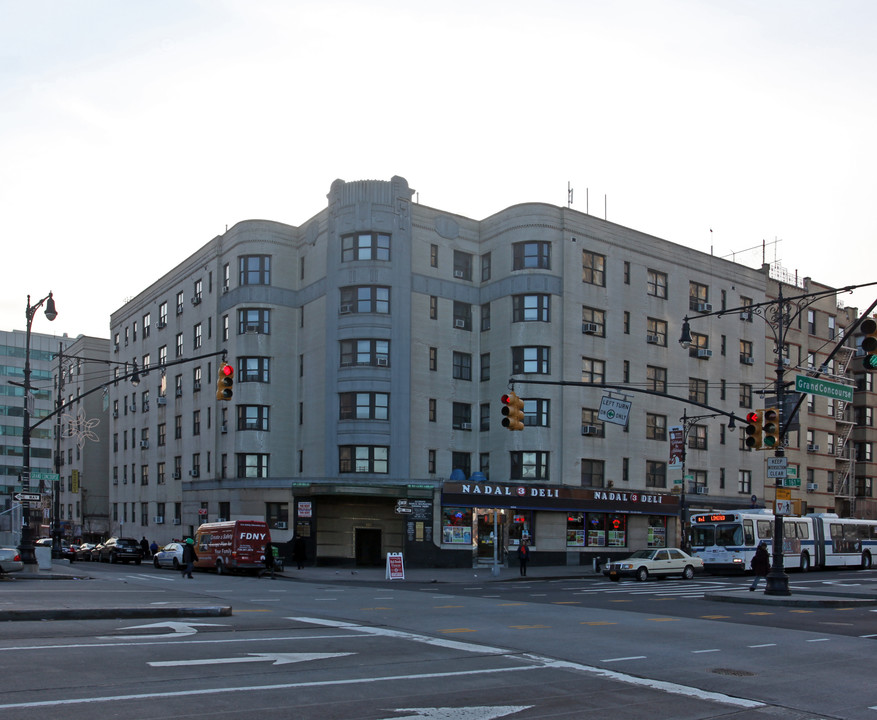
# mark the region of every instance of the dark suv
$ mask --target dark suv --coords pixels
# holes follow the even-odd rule
[[[136,565],[140,565],[142,560],[142,550],[138,541],[133,538],[116,538],[114,537],[107,540],[101,547],[98,559],[101,562],[106,562],[115,563],[119,561],[124,562],[134,561]]]

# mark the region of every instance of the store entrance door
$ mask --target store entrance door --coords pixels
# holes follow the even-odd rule
[[[355,560],[357,566],[366,567],[373,567],[381,565],[381,530],[373,528],[355,528]]]
[[[504,525],[505,519],[504,514],[501,510],[488,509],[477,511],[477,558],[479,562],[494,562],[494,548],[495,542],[497,547],[496,557],[500,563],[504,561]],[[494,515],[496,515],[496,527],[494,527]]]

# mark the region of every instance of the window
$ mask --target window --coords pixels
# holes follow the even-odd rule
[[[430,371],[437,371],[437,356],[438,352],[436,347],[430,347],[428,353],[428,366]]]
[[[454,402],[452,405],[452,425],[453,429],[462,430],[471,430],[472,426],[472,421],[471,404]]]
[[[453,270],[454,278],[472,281],[472,273],[473,257],[471,254],[462,252],[454,249]]]
[[[649,269],[647,275],[647,294],[656,298],[665,299],[668,297],[668,278],[666,273]]]
[[[240,357],[238,360],[238,382],[257,382],[266,383],[270,382],[269,368],[270,362],[270,357]]]
[[[655,440],[666,441],[667,437],[667,419],[665,415],[647,413],[646,418],[646,438]]]
[[[491,359],[490,357],[490,353],[483,353],[480,357],[480,381],[490,381],[490,364]]]
[[[582,357],[582,382],[601,383],[605,381],[605,361],[591,358]]]
[[[145,339],[150,336],[151,322],[151,318],[150,313],[146,313],[142,318],[143,338]]]
[[[340,404],[339,419],[344,420],[362,419],[373,420],[388,420],[389,404],[389,394],[377,392],[347,392],[339,394]]]
[[[201,279],[197,279],[194,283],[193,294],[193,304],[198,304],[202,301],[203,287],[203,283]]]
[[[752,385],[748,384],[741,384],[739,388],[739,406],[743,408],[750,408],[752,404]]]
[[[536,294],[532,295],[515,295],[512,297],[513,303],[513,322],[550,322],[550,295],[546,294]]]
[[[237,478],[265,478],[269,476],[269,455],[262,453],[239,453],[236,455],[237,461]]]
[[[583,436],[587,428],[587,435],[591,437],[605,437],[605,432],[603,421],[599,419],[599,410],[591,408],[582,408],[582,419]]]
[[[708,404],[708,384],[706,380],[694,378],[689,378],[689,400],[704,404]]]
[[[665,347],[667,346],[667,322],[663,320],[652,318],[647,318],[647,342]]]
[[[157,446],[161,447],[166,445],[166,423],[159,423],[157,427]]]
[[[594,336],[605,337],[605,311],[590,307],[582,306],[582,316],[583,332]]]
[[[183,333],[178,333],[176,336],[176,357],[182,357],[184,353],[184,342]]]
[[[438,268],[438,249],[439,249],[437,244],[430,244],[430,266],[434,268]]]
[[[752,483],[752,473],[748,470],[738,470],[738,481],[737,492],[743,494],[749,495],[751,493]]]
[[[454,301],[453,308],[453,327],[457,329],[462,329],[471,331],[471,304],[457,301]]]
[[[428,422],[437,422],[437,402],[435,398],[428,398]]]
[[[357,260],[363,261],[367,260],[390,261],[390,234],[375,232],[361,232],[342,236],[341,240],[342,248],[342,262],[347,262]]]
[[[389,448],[385,446],[360,446],[347,445],[339,447],[339,473],[370,473],[385,474],[389,472],[389,466],[388,462]]]
[[[666,487],[666,463],[658,461],[646,461],[646,487],[653,487],[662,488]]]
[[[689,283],[689,309],[698,312],[709,312],[708,304],[709,298],[709,290],[708,286],[693,281]]]
[[[238,310],[238,335],[249,333],[266,334],[270,334],[270,310],[263,308],[246,308]]]
[[[510,453],[511,463],[511,471],[510,478],[513,480],[548,480],[548,461],[549,453],[540,451],[514,451]]]
[[[490,427],[490,403],[482,403],[480,406],[479,431],[489,431]]]
[[[754,361],[753,356],[753,342],[745,340],[740,340],[740,363],[752,365]]]
[[[192,435],[195,436],[200,435],[201,425],[201,410],[194,410],[192,418]]]
[[[491,277],[491,253],[488,252],[481,256],[481,281],[484,282],[489,281]]]
[[[156,472],[157,484],[165,484],[166,480],[166,462],[158,462],[156,466]]]
[[[436,449],[428,449],[428,473],[432,475],[436,473]]]
[[[467,477],[469,477],[471,473],[471,458],[470,453],[462,452],[451,452],[451,465],[453,469],[459,469]]]
[[[289,503],[285,502],[265,502],[265,520],[269,528],[284,527],[288,527],[289,519]],[[230,508],[224,512],[228,513],[221,516],[227,519],[230,517]]]
[[[149,469],[148,465],[142,465],[140,474],[141,478],[141,485],[145,486],[149,484]]]
[[[527,241],[513,244],[513,270],[534,269],[550,269],[550,252],[551,246],[549,242],[541,241]]]
[[[270,407],[265,405],[239,405],[237,408],[237,429],[242,431],[247,430],[269,431],[269,417]]]
[[[688,449],[707,450],[707,425],[694,425],[690,427],[688,438]]]
[[[390,310],[390,288],[385,286],[376,286],[366,285],[364,286],[349,286],[341,288],[341,301],[340,310],[341,314],[354,313],[366,313],[389,314]]]
[[[184,291],[179,291],[176,296],[176,314],[179,315],[183,313],[184,305]]]
[[[691,343],[689,347],[689,356],[693,358],[699,358],[708,357],[709,350],[708,339],[707,335],[694,332],[691,332]]]
[[[270,265],[271,257],[267,255],[251,255],[239,257],[239,285],[270,285]]]
[[[538,398],[534,399],[523,399],[524,407],[524,417],[523,422],[525,426],[549,427],[549,409],[550,401],[547,399]]]
[[[202,368],[200,367],[193,368],[193,391],[200,391],[201,387],[202,372]]]
[[[180,415],[175,416],[174,435],[174,439],[182,439],[182,416]]]
[[[624,261],[623,266],[623,280],[624,284],[629,285],[630,283],[631,266],[629,261]]]
[[[811,309],[807,310],[807,320],[808,334],[812,335],[816,335],[816,328],[815,311]]]
[[[389,341],[372,339],[353,339],[340,341],[340,353],[341,367],[360,365],[389,367]]]
[[[583,250],[583,257],[582,279],[584,283],[605,287],[605,256],[585,250]]]
[[[545,346],[535,346],[531,347],[512,347],[512,374],[532,373],[535,374],[550,374],[550,348]]]
[[[202,326],[200,322],[193,327],[193,349],[198,350],[202,345]]]
[[[481,305],[481,331],[484,332],[489,331],[491,326],[491,306],[489,302],[488,302]]]
[[[472,355],[467,353],[453,352],[453,378],[456,379],[471,381],[472,377]]]
[[[654,366],[647,366],[647,378],[646,389],[661,393],[667,393],[667,372],[666,368]]]
[[[432,321],[438,319],[438,296],[429,296],[429,317]]]
[[[740,301],[741,306],[745,308],[750,307],[753,303],[752,298],[741,296]],[[740,318],[743,321],[750,322],[751,324],[753,313],[750,311],[745,311],[741,313]]]
[[[605,465],[603,460],[581,458],[581,485],[585,487],[604,487],[604,482]]]
[[[165,301],[160,304],[159,309],[159,322],[158,326],[160,330],[167,325],[168,309],[168,303]]]

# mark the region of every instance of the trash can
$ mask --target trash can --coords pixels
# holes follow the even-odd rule
[[[52,556],[51,558],[52,548],[48,546],[35,546],[34,551],[39,570],[52,570]]]

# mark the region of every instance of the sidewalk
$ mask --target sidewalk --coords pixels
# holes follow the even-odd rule
[[[217,605],[197,605],[184,595],[178,603],[169,603],[159,607],[145,605],[135,599],[125,606],[113,597],[104,601],[93,596],[86,599],[79,593],[59,594],[55,592],[42,594],[38,591],[41,581],[52,580],[81,583],[91,580],[89,563],[70,563],[60,560],[53,562],[51,570],[26,569],[0,579],[0,599],[5,587],[29,585],[27,609],[6,609],[0,606],[0,621],[23,620],[223,616],[232,614],[232,607]],[[308,567],[302,570],[288,568],[276,575],[277,580],[285,582],[373,584],[403,588],[408,584],[457,584],[466,587],[476,587],[491,583],[536,583],[553,581],[590,579],[597,583],[611,584],[588,566],[531,566],[526,577],[520,577],[517,567],[500,567],[497,572],[493,567],[461,568],[406,568],[403,579],[387,580],[385,568],[321,567]],[[812,579],[812,575],[792,575],[790,596],[765,595],[762,587],[756,592],[748,592],[749,578],[739,577],[740,587],[704,595],[705,601],[739,603],[787,607],[852,607],[877,605],[877,587],[870,589],[854,583],[827,583],[827,587],[816,590],[795,587],[795,580]],[[623,584],[637,585],[632,581]],[[261,582],[271,582],[266,577]]]

